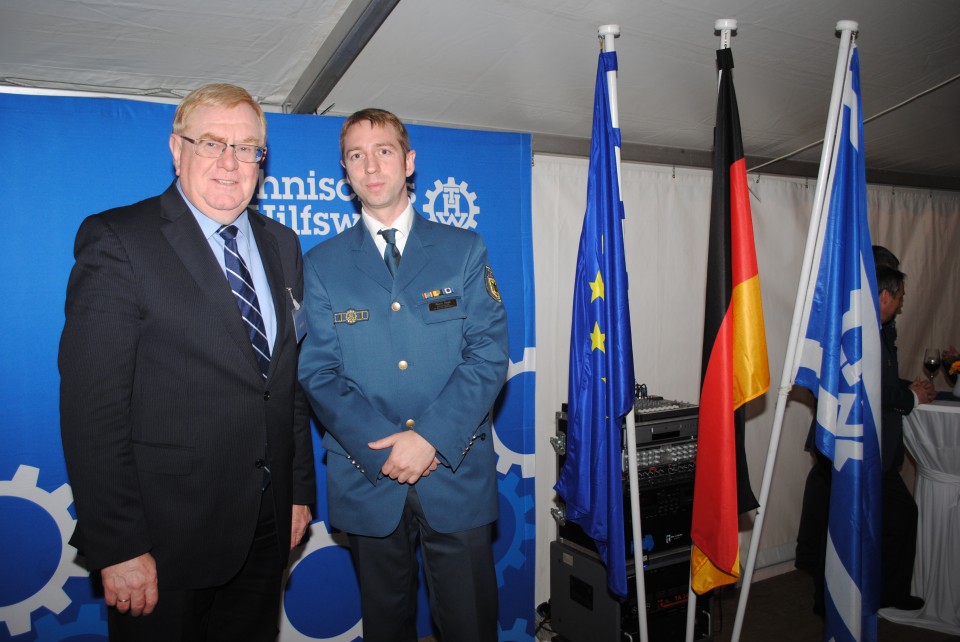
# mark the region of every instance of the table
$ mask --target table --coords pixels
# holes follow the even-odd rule
[[[919,508],[917,550],[911,592],[926,600],[922,610],[909,612],[883,608],[880,613],[886,619],[900,623],[927,628],[960,636],[960,401],[944,400],[918,406],[904,420],[904,439],[907,448],[918,464],[914,496]]]

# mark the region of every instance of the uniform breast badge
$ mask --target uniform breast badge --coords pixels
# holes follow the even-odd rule
[[[365,321],[369,319],[369,310],[360,310],[348,309],[347,311],[334,313],[334,323],[346,323],[351,326],[359,321]]]

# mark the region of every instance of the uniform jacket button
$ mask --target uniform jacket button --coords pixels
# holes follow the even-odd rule
[[[404,360],[401,360],[398,364],[398,368],[401,370],[406,370],[408,367],[408,362]]]
[[[396,312],[400,310],[401,309],[401,305],[398,301],[394,301],[391,305],[391,310]]]
[[[411,428],[415,427],[416,423],[414,419],[408,419],[405,423],[406,427]]]
[[[263,397],[264,400],[267,401],[270,399],[270,391],[268,390],[264,392]]]

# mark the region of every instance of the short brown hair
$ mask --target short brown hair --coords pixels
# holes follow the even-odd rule
[[[175,115],[173,123],[173,134],[182,134],[185,130],[188,119],[197,108],[203,106],[211,106],[227,108],[232,108],[242,104],[249,105],[257,115],[260,122],[262,138],[260,145],[266,141],[266,131],[267,127],[264,113],[261,107],[251,95],[243,88],[235,85],[224,83],[214,83],[202,86],[188,94],[178,106]]]
[[[374,108],[367,108],[350,115],[342,126],[340,134],[340,141],[341,161],[345,155],[344,143],[345,135],[349,128],[358,123],[364,121],[370,122],[372,126],[385,127],[389,124],[396,130],[404,158],[410,150],[409,135],[402,121],[394,114],[385,110]]]

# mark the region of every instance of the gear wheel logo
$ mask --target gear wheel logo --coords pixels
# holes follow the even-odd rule
[[[525,619],[520,618],[515,621],[513,626],[509,629],[504,629],[498,622],[498,638],[499,642],[528,642],[531,638],[531,634],[527,631],[528,625]]]
[[[534,509],[533,497],[521,495],[519,476],[511,474],[501,479],[498,485],[501,504],[499,528],[501,529],[499,537],[494,544],[495,564],[498,586],[502,588],[505,584],[504,574],[507,568],[521,569],[527,560],[523,547],[524,543],[535,539]],[[504,510],[503,501],[509,506],[509,510]],[[508,545],[504,551],[504,542]],[[512,524],[512,533],[509,529]]]
[[[87,641],[97,637],[105,641],[107,640],[106,623],[100,618],[100,606],[96,604],[88,604],[80,607],[76,620],[65,623],[60,623],[53,614],[48,614],[37,620],[35,627],[38,642],[52,641],[56,640],[62,642],[76,638]]]
[[[75,563],[76,549],[69,545],[69,540],[77,523],[68,511],[73,501],[72,491],[67,483],[50,493],[38,487],[39,469],[21,464],[11,480],[0,480],[0,498],[11,497],[31,502],[49,514],[57,526],[59,539],[59,557],[56,561],[55,569],[45,581],[41,588],[24,598],[0,605],[0,621],[5,623],[12,637],[26,633],[31,630],[31,613],[43,606],[54,614],[59,614],[69,605],[71,600],[64,590],[64,585],[70,577],[88,577],[88,571]],[[26,524],[19,526],[4,519],[4,528],[11,532],[26,532],[28,537],[33,534]],[[31,554],[29,551],[13,551],[17,555]]]
[[[497,434],[496,426],[493,425],[494,450],[498,456],[497,471],[500,475],[506,475],[513,466],[518,466],[524,479],[533,477],[535,473],[535,455],[512,451]],[[536,373],[536,349],[532,347],[525,347],[521,361],[517,362],[510,360],[506,380],[507,384],[516,376],[526,373]]]
[[[465,181],[457,183],[453,177],[448,177],[447,182],[442,184],[439,180],[434,182],[434,189],[426,192],[427,201],[423,207],[423,211],[427,213],[432,221],[467,229],[473,229],[477,227],[476,215],[480,213],[480,209],[476,204],[476,194],[469,191],[468,185]],[[466,211],[461,208],[465,203]]]
[[[348,548],[335,540],[322,520],[310,525],[309,538],[302,553],[290,568],[284,588],[284,602],[281,609],[281,620],[279,642],[353,642],[362,636],[362,621],[359,616],[359,590],[353,571]],[[338,608],[336,613],[320,622],[320,630],[301,631],[296,625],[316,624],[316,603],[333,603],[316,592],[320,590],[329,590],[343,600],[356,605],[356,613],[350,608]],[[298,567],[304,575],[295,577]]]

